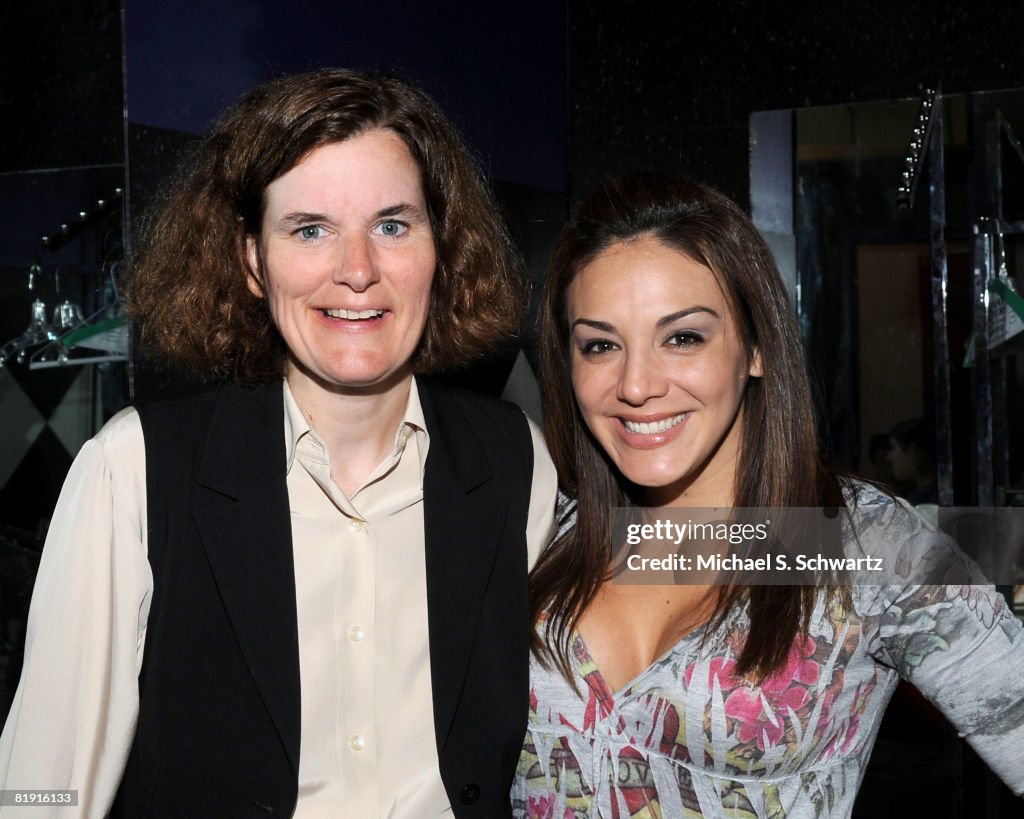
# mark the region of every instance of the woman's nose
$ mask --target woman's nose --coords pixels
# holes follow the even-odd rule
[[[639,407],[651,399],[664,396],[668,390],[668,380],[656,357],[652,353],[645,351],[627,353],[624,360],[619,383],[618,398],[629,405]]]
[[[354,292],[363,292],[380,279],[379,273],[373,253],[366,236],[354,236],[346,239],[341,245],[340,254],[335,266],[332,279],[335,284],[349,286]]]

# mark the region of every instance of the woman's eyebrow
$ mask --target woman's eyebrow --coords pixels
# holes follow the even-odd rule
[[[607,322],[582,317],[573,321],[570,329],[574,329],[578,325],[584,325],[603,332],[615,332],[615,326]]]
[[[278,218],[277,224],[282,227],[296,227],[311,223],[324,222],[330,222],[331,218],[327,214],[301,211],[292,211],[284,214]],[[405,216],[409,218],[426,218],[420,208],[410,203],[400,202],[381,209],[374,214],[373,218],[378,219],[399,216]]]
[[[705,312],[716,318],[721,318],[720,314],[712,308],[702,305],[697,305],[673,313],[665,316],[658,320],[656,326],[661,327],[672,323],[680,319],[699,312]]]
[[[376,214],[376,218],[384,218],[398,216],[402,215],[414,218],[425,218],[421,209],[415,205],[408,203],[398,203],[379,210]]]
[[[656,326],[661,327],[672,323],[680,319],[695,313],[707,313],[716,318],[721,318],[720,313],[709,307],[702,305],[696,305],[662,317],[657,321]],[[578,325],[584,325],[603,332],[616,332],[615,326],[608,322],[581,317],[572,322],[570,329],[574,329]]]
[[[329,221],[327,215],[319,213],[314,213],[297,211],[284,214],[277,220],[277,224],[283,227],[296,226],[325,221]]]

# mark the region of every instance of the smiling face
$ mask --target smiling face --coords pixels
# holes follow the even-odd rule
[[[390,130],[373,129],[341,142],[319,146],[265,189],[261,235],[249,238],[250,290],[267,301],[273,319],[288,348],[287,379],[295,392],[311,389],[365,392],[392,388],[411,376],[411,360],[425,328],[436,261],[435,246],[419,169],[402,139]]]
[[[725,297],[711,270],[651,236],[613,244],[579,271],[567,290],[567,301],[573,386],[580,411],[588,428],[625,478],[645,489],[643,502],[648,505],[731,505],[742,436],[742,403],[747,378],[761,375],[760,356],[747,354]]]

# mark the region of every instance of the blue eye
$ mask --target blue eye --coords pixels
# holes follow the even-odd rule
[[[303,226],[297,229],[296,233],[303,241],[315,241],[324,237],[326,233],[325,229],[322,225],[316,224]]]
[[[381,234],[387,237],[397,237],[402,235],[408,230],[408,226],[404,223],[396,220],[387,220],[379,224],[378,229]]]

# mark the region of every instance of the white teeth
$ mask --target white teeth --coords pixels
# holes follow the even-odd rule
[[[653,434],[665,432],[678,424],[686,417],[686,412],[676,416],[656,422],[648,423],[641,423],[624,420],[624,425],[629,432],[643,434]]]
[[[375,309],[359,311],[340,309],[328,309],[324,311],[326,315],[335,318],[351,320],[362,320],[380,318],[384,311]]]

